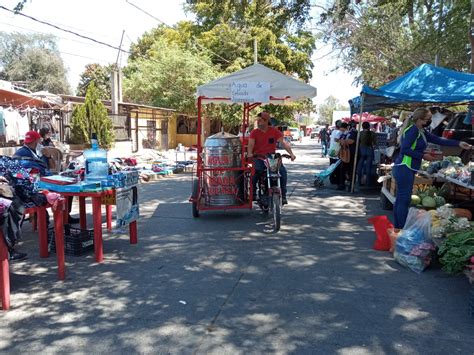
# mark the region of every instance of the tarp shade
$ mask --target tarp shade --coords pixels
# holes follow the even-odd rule
[[[366,86],[363,87],[361,92],[364,96],[363,110],[369,112],[380,109],[410,103],[458,103],[474,101],[474,74],[463,73],[440,67],[438,67],[428,64],[423,64],[404,75],[376,89]],[[361,96],[349,100],[351,114],[360,112]]]
[[[257,81],[270,83],[270,97],[275,98],[269,102],[280,104],[286,101],[295,101],[316,96],[316,88],[294,78],[285,75],[271,69],[261,64],[256,63],[246,68],[233,73],[200,86],[197,89],[197,97],[204,97],[203,102],[210,103],[208,102],[225,103],[230,104],[231,92],[231,86],[233,82],[240,81],[255,82]]]
[[[377,122],[385,122],[387,119],[384,117],[371,114],[365,111],[362,115],[362,122],[376,123]],[[360,122],[360,114],[354,114],[350,117],[346,117],[341,119],[345,122],[351,122],[349,121],[353,120],[356,122]]]

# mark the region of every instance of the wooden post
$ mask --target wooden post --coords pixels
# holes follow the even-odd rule
[[[354,159],[354,165],[352,170],[351,193],[355,192],[354,191],[356,176],[358,153],[362,123],[363,106],[364,102],[364,98],[365,94],[361,92],[360,99],[361,97],[360,109],[360,113],[358,129],[358,133],[356,141],[356,147]]]

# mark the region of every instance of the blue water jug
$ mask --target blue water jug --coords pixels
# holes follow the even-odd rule
[[[109,170],[107,159],[107,151],[99,148],[96,134],[94,132],[92,135],[91,142],[92,148],[84,151],[85,163],[85,182],[100,182],[107,179],[108,174]]]

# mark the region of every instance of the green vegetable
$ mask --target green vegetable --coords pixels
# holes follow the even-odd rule
[[[422,199],[422,203],[423,207],[430,208],[436,208],[436,202],[434,198],[430,196],[426,196]]]
[[[438,207],[442,206],[446,204],[446,200],[441,196],[435,196],[434,199],[436,203],[436,207]]]
[[[441,257],[439,260],[444,265],[442,269],[450,273],[460,273],[469,262],[471,256],[474,255],[474,230],[472,229],[462,231],[456,232],[448,234],[445,240],[439,248],[438,253]]]
[[[419,205],[420,203],[421,205],[421,198],[417,195],[411,195],[411,204],[415,206]]]

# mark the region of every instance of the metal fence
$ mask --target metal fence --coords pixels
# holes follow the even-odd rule
[[[109,117],[112,121],[114,129],[115,137],[115,141],[119,142],[122,141],[127,141],[131,140],[131,133],[130,120],[127,115],[114,115],[108,114]],[[62,130],[60,128],[61,134],[61,140],[66,142],[70,142],[72,136],[71,131],[71,126],[72,114],[65,112],[61,121]]]

